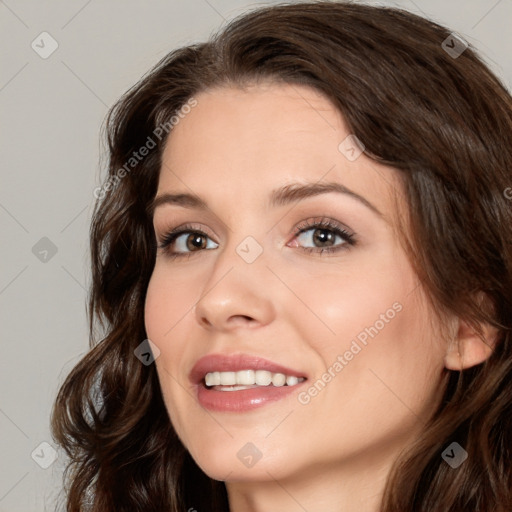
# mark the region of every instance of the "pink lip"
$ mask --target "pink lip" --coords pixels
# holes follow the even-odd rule
[[[242,354],[230,355],[212,354],[199,359],[192,369],[189,375],[190,380],[196,387],[198,401],[205,408],[214,411],[223,411],[242,412],[251,410],[267,403],[277,401],[298,390],[306,381],[307,377],[303,372],[286,367],[259,357]],[[279,387],[269,386],[236,391],[219,391],[205,387],[204,376],[208,373],[216,371],[237,371],[246,369],[265,370],[274,373],[281,373],[298,377],[304,377],[304,381],[294,386],[283,386]]]

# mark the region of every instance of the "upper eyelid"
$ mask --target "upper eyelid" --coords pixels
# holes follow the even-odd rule
[[[324,223],[330,223],[332,228],[336,228],[345,230],[351,233],[354,233],[353,229],[346,224],[333,218],[328,215],[314,215],[294,224],[293,232],[296,232],[300,225],[304,225],[306,229],[311,226]],[[213,232],[210,228],[203,228],[201,222],[187,222],[179,223],[174,227],[167,226],[163,223],[165,227],[158,228],[156,223],[153,221],[153,228],[156,235],[160,234],[164,236],[171,232],[176,232],[182,229],[191,231],[196,230],[201,231],[205,231],[209,230]],[[194,226],[194,228],[187,227],[185,226]],[[273,229],[277,224],[274,224],[272,228]]]
[[[172,233],[175,235],[180,235],[184,233],[193,232],[201,232],[205,234],[211,238],[210,234],[211,230],[210,230],[198,225],[196,227],[195,223],[184,223],[172,228],[167,228],[159,230],[155,229],[155,234],[159,237],[164,238]],[[161,232],[159,236],[159,231]]]
[[[325,228],[337,229],[346,231],[350,233],[354,233],[352,229],[344,224],[324,216],[318,216],[313,218],[307,219],[295,224],[295,226],[292,231],[293,235],[302,231],[308,230],[323,224]],[[207,235],[210,236],[208,232],[209,228],[204,228],[197,223],[184,223],[176,225],[176,227],[160,229],[154,228],[155,234],[158,236],[164,237],[172,233],[177,234],[181,234],[184,232],[202,232]]]

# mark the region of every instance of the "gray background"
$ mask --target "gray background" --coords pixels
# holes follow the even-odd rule
[[[86,291],[90,282],[87,235],[94,198],[93,191],[100,183],[100,158],[103,152],[99,137],[99,131],[109,106],[172,48],[207,38],[213,31],[241,12],[265,3],[240,0],[155,0],[144,2],[114,0],[33,1],[0,0],[0,31],[3,41],[1,47],[0,93],[2,161],[0,199],[0,216],[3,252],[0,273],[1,348],[0,365],[0,512],[55,510],[65,459],[57,446],[58,459],[46,469],[39,467],[52,461],[52,449],[41,442],[53,444],[49,431],[49,413],[58,388],[65,376],[88,349],[88,336],[85,311]],[[395,5],[426,16],[455,30],[480,51],[488,63],[510,90],[512,82],[511,36],[512,0],[404,0],[393,2],[364,2],[382,5]],[[46,30],[58,44],[58,49],[45,60],[30,46],[35,39],[39,52],[50,49],[50,40],[37,37]],[[44,237],[50,240],[58,252],[53,253]]]

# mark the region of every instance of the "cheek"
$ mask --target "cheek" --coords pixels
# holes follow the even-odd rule
[[[147,337],[160,349],[160,354],[156,361],[158,375],[160,380],[168,402],[173,394],[169,392],[174,389],[174,381],[170,376],[176,376],[180,361],[182,361],[186,347],[186,333],[191,307],[197,299],[191,291],[194,287],[177,284],[172,278],[172,274],[160,266],[156,266],[148,286],[145,303],[144,316]]]
[[[162,302],[163,297],[161,297],[160,288],[154,278],[154,273],[149,283],[146,295],[144,310],[144,319],[146,331],[149,339],[157,338],[156,333],[162,330],[161,322],[162,316],[160,311],[163,307]]]
[[[173,273],[166,269],[165,264],[157,262],[148,286],[147,291],[144,311],[146,331],[150,340],[153,335],[155,340],[164,340],[168,339],[180,320],[184,317],[198,298],[197,291],[194,292],[195,287],[191,286],[189,278],[176,279]]]
[[[390,389],[418,404],[419,397],[426,399],[437,384],[442,367],[443,350],[441,340],[432,330],[431,320],[432,316],[427,300],[408,261],[395,250],[367,261],[361,257],[352,265],[312,278],[303,283],[299,293],[308,298],[308,304],[313,314],[296,315],[295,320],[301,323],[300,330],[304,339],[308,340],[321,366],[316,378],[321,378],[329,368],[337,378],[324,377],[335,382],[325,396],[334,401],[355,399],[375,400],[374,405],[378,410],[384,404],[384,409],[394,402],[400,404]],[[351,390],[351,398],[346,396],[347,389]]]
[[[358,337],[363,342],[370,337],[367,330],[375,326],[379,332],[390,331],[403,321],[406,315],[397,311],[405,306],[404,302],[417,285],[415,275],[408,263],[397,251],[388,249],[389,243],[377,256],[373,250],[359,252],[356,257],[347,258],[344,262],[330,265],[323,265],[320,271],[311,272],[307,275],[297,273],[288,283],[309,310],[302,313],[296,308],[288,307],[286,311],[291,323],[300,323],[305,337],[323,354],[331,359],[349,348],[351,340]]]
[[[391,432],[414,425],[423,412],[428,413],[431,407],[431,402],[436,396],[443,367],[442,345],[432,331],[426,299],[419,288],[411,293],[411,288],[390,282],[383,282],[380,287],[363,287],[352,295],[352,300],[344,302],[346,309],[338,311],[337,321],[333,318],[333,328],[336,332],[335,342],[330,341],[322,347],[326,369],[337,363],[333,384],[324,395],[327,403],[332,403],[334,422],[342,424],[348,411],[353,422],[352,429],[369,439],[375,436],[374,425],[377,420],[383,428]]]
[[[180,396],[184,388],[176,383],[176,379],[179,378],[178,372],[179,364],[182,360],[186,344],[178,341],[184,338],[183,328],[187,322],[182,321],[193,302],[190,291],[190,287],[179,286],[162,265],[157,265],[149,283],[146,296],[144,313],[146,333],[148,337],[160,350],[160,354],[155,362],[162,395],[172,424],[180,439],[186,444],[185,431],[180,416],[176,412],[185,409],[187,397]]]

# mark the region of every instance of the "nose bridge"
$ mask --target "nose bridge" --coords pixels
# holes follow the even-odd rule
[[[246,273],[249,281],[256,273],[260,279],[264,279],[264,274],[268,273],[266,266],[271,249],[269,245],[271,238],[263,214],[258,208],[258,202],[253,202],[247,197],[246,211],[252,213],[243,214],[242,212],[230,222],[224,243],[224,247],[218,252],[213,273],[219,272],[224,273],[227,267],[234,267],[233,271],[240,275]]]
[[[241,239],[232,231],[229,240],[224,248],[220,250],[203,289],[201,297],[196,306],[197,319],[200,323],[214,325],[218,327],[225,326],[236,317],[250,319],[263,324],[271,321],[275,310],[273,303],[272,285],[271,281],[273,276],[267,267],[268,259],[263,246],[263,241],[258,241],[253,235],[247,235]]]

